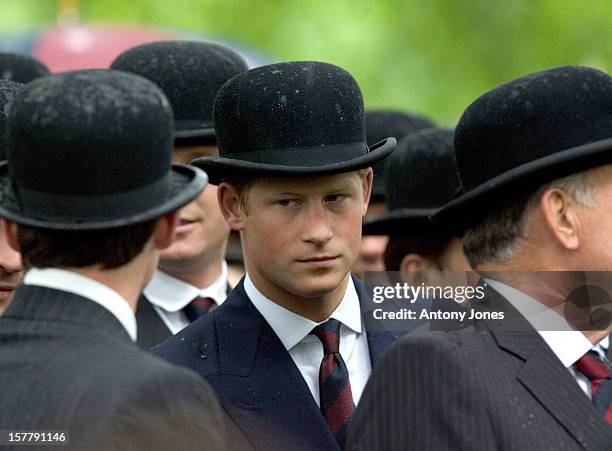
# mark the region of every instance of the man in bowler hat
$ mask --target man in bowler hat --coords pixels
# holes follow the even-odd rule
[[[398,283],[403,285],[437,287],[459,284],[465,281],[464,272],[471,269],[463,252],[461,239],[455,236],[449,228],[431,224],[428,217],[452,198],[459,186],[453,146],[453,129],[430,128],[413,133],[400,142],[395,150],[385,161],[385,195],[389,211],[375,219],[365,221],[362,233],[389,237],[389,242],[384,251],[385,267],[388,272],[383,275],[374,273],[364,279],[366,283],[373,286],[394,286]],[[398,299],[388,299],[378,306],[385,312],[401,312],[412,311],[415,317],[391,322],[386,319],[387,327],[406,334],[426,324],[429,328],[455,327],[456,322],[434,321],[421,317],[422,310],[435,311],[442,308],[444,312],[461,311],[463,307],[453,300],[439,296],[435,299],[422,295],[408,302]]]
[[[120,449],[131,450],[174,449],[222,449],[224,445],[221,412],[207,383],[191,372],[171,366],[136,347],[137,328],[134,313],[138,297],[156,267],[160,251],[171,244],[178,217],[177,210],[195,198],[206,185],[206,176],[200,169],[171,165],[172,111],[160,88],[143,78],[115,71],[81,71],[48,76],[27,84],[12,103],[8,123],[8,164],[0,168],[0,215],[5,238],[16,251],[20,250],[27,273],[0,323],[0,426],[2,443],[12,445],[8,431],[54,431],[67,449]]]
[[[397,271],[405,273],[411,283],[418,284],[426,280],[428,271],[469,271],[470,267],[463,252],[461,239],[455,236],[451,230],[442,226],[430,224],[429,217],[439,208],[451,199],[459,187],[453,144],[454,131],[449,129],[429,128],[412,134],[399,143],[397,148],[390,157],[385,160],[385,195],[388,211],[377,218],[364,222],[363,233],[367,235],[385,235],[391,237],[384,252],[385,266],[388,271]]]
[[[136,315],[139,331],[138,343],[147,350],[160,343],[223,302],[229,293],[228,268],[225,258],[230,230],[222,215],[217,202],[217,190],[215,186],[208,186],[199,196],[181,210],[174,243],[161,253],[159,266],[140,298]],[[231,50],[215,44],[187,41],[167,41],[142,45],[125,51],[112,63],[111,68],[138,74],[147,78],[161,87],[172,105],[175,121],[173,163],[186,164],[198,157],[218,155],[212,113],[214,98],[221,85],[230,78],[248,68],[241,57]]]
[[[463,194],[448,202],[432,219],[462,232],[465,254],[480,276],[484,297],[470,304],[474,317],[469,327],[449,332],[426,332],[401,339],[386,355],[375,370],[350,430],[349,445],[350,450],[388,449],[522,449],[609,450],[612,444],[612,385],[608,355],[610,320],[580,329],[568,313],[568,304],[578,289],[583,302],[590,292],[603,292],[610,307],[610,294],[589,281],[595,276],[608,287],[612,262],[610,240],[612,225],[612,77],[595,69],[574,66],[557,68],[519,78],[485,93],[465,110],[456,129],[454,143]]]
[[[369,146],[373,146],[383,139],[390,136],[396,138],[399,144],[408,136],[417,131],[433,127],[435,123],[424,117],[413,113],[390,110],[367,110],[365,114],[366,140]],[[364,231],[359,255],[352,268],[353,274],[362,279],[366,271],[385,271],[384,253],[389,237],[384,233],[380,235],[370,234]],[[386,173],[386,159],[373,165],[373,171],[374,175],[372,192],[365,220],[373,220],[385,213],[386,209],[385,197]]]
[[[213,108],[220,157],[196,159],[192,164],[206,169],[212,183],[219,184],[218,199],[223,214],[230,227],[241,232],[247,274],[221,306],[153,350],[159,356],[197,371],[211,383],[229,417],[233,449],[280,450],[337,450],[344,446],[348,422],[376,360],[396,337],[386,333],[371,334],[364,326],[359,307],[364,300],[363,285],[349,273],[359,250],[362,220],[367,208],[372,184],[372,164],[388,155],[395,146],[395,138],[387,138],[369,149],[365,140],[362,93],[351,75],[337,66],[316,62],[288,62],[257,68],[233,77],[220,89]]]
[[[10,247],[3,234],[0,231],[0,316],[4,312],[16,287],[20,283],[22,276],[22,270],[21,257],[19,253]],[[4,79],[0,81],[0,162],[6,161],[7,150],[6,147],[6,129],[7,113],[10,107],[11,102],[24,85],[20,83]]]

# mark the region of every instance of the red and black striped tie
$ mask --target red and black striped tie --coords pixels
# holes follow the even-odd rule
[[[579,359],[576,365],[576,369],[583,374],[590,380],[593,403],[604,418],[607,423],[612,424],[612,378],[609,369],[596,352],[590,351]]]
[[[317,336],[322,343],[324,355],[321,363],[319,377],[320,403],[321,411],[330,429],[341,449],[345,446],[349,422],[354,408],[348,370],[339,352],[340,332],[341,322],[331,319],[315,328],[311,333]]]
[[[216,304],[212,298],[196,297],[189,304],[183,308],[183,311],[190,323],[200,318],[208,313]]]

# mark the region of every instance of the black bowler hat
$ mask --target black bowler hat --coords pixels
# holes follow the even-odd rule
[[[571,66],[556,68],[522,77],[497,87],[481,96],[466,109],[459,121],[455,134],[455,152],[463,193],[450,202],[432,217],[432,221],[453,223],[458,232],[477,223],[496,206],[499,201],[513,195],[527,193],[540,186],[555,179],[612,162],[612,78],[604,72],[586,67]]]
[[[50,74],[48,68],[43,64],[29,55],[12,53],[4,53],[0,52],[0,78],[14,81],[25,84],[36,78]]]
[[[127,50],[117,57],[111,64],[111,68],[141,75],[160,86],[170,101],[174,112],[175,126],[174,138],[180,140],[214,142],[215,133],[212,110],[215,97],[219,89],[229,78],[248,69],[246,62],[235,52],[225,47],[210,43],[191,41],[165,41],[141,45]]]
[[[8,163],[0,168],[0,216],[20,224],[44,228],[68,230],[107,229],[151,220],[177,209],[194,199],[206,185],[206,176],[199,169],[183,166],[171,167],[172,135],[172,113],[170,105],[160,89],[150,81],[138,76],[117,71],[89,70],[47,76],[27,84],[12,102],[8,120]]]
[[[423,129],[434,127],[434,123],[426,117],[412,113],[394,110],[376,110],[374,109],[365,111],[366,141],[369,147],[374,145],[387,137],[395,137],[399,144],[404,137]],[[384,201],[386,180],[385,173],[385,159],[373,165],[374,176],[372,189],[371,202]]]
[[[358,84],[348,72],[334,65],[318,62],[286,62],[253,69],[233,77],[220,89],[214,104],[214,117],[220,158],[205,157],[194,160],[192,164],[205,169],[212,184],[219,184],[223,178],[232,175],[281,176],[311,176],[346,172],[370,166],[392,151],[397,140],[389,137],[369,148],[366,143],[363,99]]]
[[[396,149],[386,162],[386,200],[389,211],[379,218],[365,222],[363,229],[364,235],[406,235],[433,227],[427,218],[452,198],[458,187],[459,183],[453,148],[453,129],[429,128],[412,134],[401,141]]]
[[[23,84],[9,80],[4,79],[0,79],[0,161],[5,161],[7,157],[6,129],[7,115],[10,105],[10,103],[21,89],[23,88]]]

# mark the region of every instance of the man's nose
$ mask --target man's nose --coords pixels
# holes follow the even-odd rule
[[[304,240],[318,244],[322,244],[330,240],[334,234],[331,225],[331,220],[328,214],[322,205],[317,203],[318,204],[310,205],[307,211],[304,224],[303,237]]]

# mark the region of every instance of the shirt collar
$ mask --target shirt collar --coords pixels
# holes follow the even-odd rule
[[[568,369],[594,346],[581,331],[574,330],[568,322],[557,312],[524,293],[508,285],[496,280],[485,278],[485,282],[505,297],[512,306],[518,310],[535,329],[553,352]]]
[[[137,327],[134,313],[128,302],[124,298],[111,288],[89,277],[67,270],[55,268],[32,268],[26,273],[23,283],[27,285],[32,285],[45,287],[59,290],[75,294],[88,299],[98,304],[113,314],[116,318],[123,326],[133,341],[137,340]]]
[[[159,270],[156,270],[151,280],[143,291],[148,300],[153,304],[168,312],[176,312],[181,310],[196,297],[207,297],[213,299],[217,305],[221,305],[225,300],[227,296],[227,282],[228,270],[227,263],[223,260],[221,275],[209,286],[201,289]]]
[[[245,277],[244,286],[246,293],[256,308],[268,323],[288,351],[304,339],[315,327],[323,322],[317,323],[294,313],[275,303],[260,292],[255,286],[247,273]],[[330,317],[339,321],[354,332],[359,334],[362,330],[359,299],[352,279],[350,276],[342,301]]]

